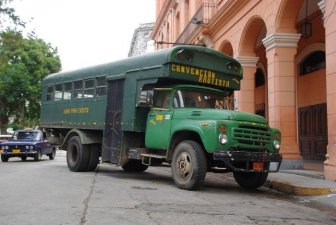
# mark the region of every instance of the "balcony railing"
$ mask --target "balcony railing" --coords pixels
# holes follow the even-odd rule
[[[212,18],[215,13],[216,9],[216,6],[212,4],[202,4],[188,23],[187,25],[179,37],[177,38],[176,43],[186,43],[188,42],[190,37],[194,34],[196,30],[204,24],[207,24]]]

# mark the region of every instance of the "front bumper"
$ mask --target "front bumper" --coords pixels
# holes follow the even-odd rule
[[[0,150],[0,155],[5,155],[9,157],[18,157],[25,156],[29,157],[32,156],[32,157],[37,154],[37,151],[33,150],[35,151],[21,151],[17,153],[13,152],[6,151],[2,150]]]
[[[230,170],[235,171],[248,172],[276,172],[279,170],[282,160],[281,154],[277,153],[256,152],[240,151],[228,151],[224,152],[220,151],[213,152],[213,160],[218,161],[224,162],[224,163]],[[263,167],[262,171],[260,169],[257,171],[254,168],[254,163],[263,163]]]

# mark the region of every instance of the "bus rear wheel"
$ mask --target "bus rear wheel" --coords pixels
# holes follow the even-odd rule
[[[70,140],[67,147],[67,164],[70,170],[76,172],[81,172],[86,171],[89,162],[89,158],[90,154],[88,145],[83,145],[80,140],[78,136],[73,136]]]
[[[99,162],[100,150],[100,145],[96,144],[91,144],[89,148],[90,148],[88,164],[85,170],[91,172],[95,170]]]
[[[207,164],[205,155],[202,146],[194,141],[188,140],[182,142],[178,144],[174,151],[171,165],[172,175],[175,183],[179,188],[189,190],[196,190],[202,185],[206,175],[207,168]]]

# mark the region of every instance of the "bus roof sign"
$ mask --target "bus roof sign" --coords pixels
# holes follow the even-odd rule
[[[196,47],[181,46],[175,49],[170,53],[169,62],[169,77],[195,82],[200,84],[222,89],[240,89],[240,81],[242,78],[242,68],[239,62],[223,54],[213,50],[202,47],[194,48]],[[199,48],[203,48],[200,52]]]

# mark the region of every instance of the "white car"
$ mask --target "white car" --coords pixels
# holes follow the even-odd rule
[[[0,135],[0,143],[6,142],[7,141],[11,139],[12,137],[12,135]]]

